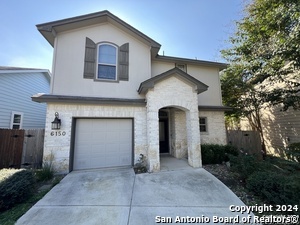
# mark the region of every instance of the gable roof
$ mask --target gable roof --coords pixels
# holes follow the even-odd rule
[[[144,94],[146,93],[148,89],[153,88],[155,84],[171,76],[178,76],[181,78],[182,78],[190,83],[195,84],[197,87],[197,92],[198,94],[203,92],[207,90],[208,88],[208,86],[190,75],[186,73],[180,69],[176,67],[163,73],[155,76],[147,80],[146,80],[140,84],[138,91],[139,94]]]
[[[55,35],[60,32],[67,31],[84,27],[97,24],[104,23],[108,22],[116,26],[126,32],[132,35],[141,41],[151,46],[151,51],[153,56],[157,55],[161,45],[152,39],[130,25],[108,11],[106,10],[98,12],[84,15],[50,22],[36,25],[40,32],[51,45],[53,48],[54,44]]]

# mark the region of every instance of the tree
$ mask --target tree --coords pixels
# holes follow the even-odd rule
[[[230,38],[231,48],[222,51],[223,57],[228,60],[230,64],[228,68],[224,71],[221,79],[224,103],[235,108],[230,114],[231,118],[243,116],[247,117],[254,128],[260,132],[263,141],[263,136],[259,112],[261,108],[271,105],[283,104],[283,111],[291,107],[295,109],[300,109],[300,6],[300,0],[253,0],[250,4],[245,7],[246,15],[241,21],[237,22],[237,32]]]

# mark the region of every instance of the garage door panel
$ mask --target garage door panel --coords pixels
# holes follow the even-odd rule
[[[115,131],[114,132],[112,131],[108,131],[106,134],[107,141],[111,142],[115,142],[113,141],[118,140],[119,136],[119,133]]]
[[[132,119],[77,119],[76,124],[73,168],[74,170],[121,166],[127,166],[132,164]]]

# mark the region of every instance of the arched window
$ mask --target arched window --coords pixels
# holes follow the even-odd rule
[[[98,79],[102,79],[117,80],[117,47],[111,44],[106,43],[102,43],[98,45],[98,55],[97,64],[98,62],[97,71],[97,77]]]
[[[90,38],[86,37],[84,65],[83,77],[86,79],[94,79],[100,81],[129,81],[129,43],[126,43],[118,47],[117,45],[110,43],[106,42],[106,43],[102,42],[97,44],[92,40]]]

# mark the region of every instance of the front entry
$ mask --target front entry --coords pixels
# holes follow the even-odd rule
[[[160,153],[169,153],[169,130],[168,117],[168,113],[163,111],[160,111],[159,114],[159,141]]]
[[[164,120],[159,120],[159,139],[160,149],[160,153],[169,153],[169,145],[168,124],[168,120],[166,119],[162,119]]]

